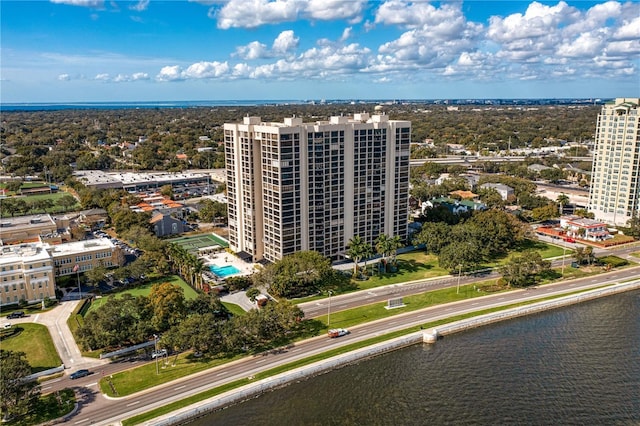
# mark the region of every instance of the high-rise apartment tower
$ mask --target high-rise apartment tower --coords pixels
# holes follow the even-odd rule
[[[408,222],[409,163],[411,122],[390,120],[388,116],[363,113],[348,117],[331,117],[329,121],[305,123],[298,117],[287,118],[281,123],[263,123],[259,117],[245,117],[242,124],[228,123],[224,124],[230,249],[249,254],[253,261],[277,261],[286,255],[305,250],[314,250],[335,260],[344,256],[350,238],[357,235],[370,244],[381,234],[406,238]]]
[[[598,116],[595,137],[595,148],[589,197],[588,210],[594,213],[596,219],[618,226],[625,226],[630,218],[634,215],[640,215],[640,111],[639,107],[640,98],[618,98],[613,102],[605,104]]]

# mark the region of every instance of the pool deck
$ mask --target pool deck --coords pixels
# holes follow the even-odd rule
[[[239,270],[239,273],[229,275],[223,278],[238,276],[251,275],[255,270],[254,265],[247,263],[232,255],[222,251],[221,253],[202,256],[205,266],[217,266],[215,267],[233,266]]]

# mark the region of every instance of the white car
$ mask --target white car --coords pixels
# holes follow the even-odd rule
[[[346,329],[340,328],[338,329],[330,329],[328,332],[328,336],[332,338],[340,337],[349,334],[349,331]]]
[[[153,360],[154,359],[157,358],[161,358],[168,355],[167,349],[160,349],[160,350],[152,352],[151,356]]]

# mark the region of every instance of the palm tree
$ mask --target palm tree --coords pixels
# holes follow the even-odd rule
[[[382,261],[386,269],[386,256],[388,252],[388,248],[389,244],[388,245],[389,238],[386,234],[381,234],[376,238],[375,242],[376,252],[382,256]]]
[[[396,263],[396,259],[397,249],[401,248],[403,244],[400,237],[396,235],[397,236],[394,236],[388,240],[388,245],[387,249],[389,254],[391,254],[392,262],[394,265]]]
[[[203,287],[202,285],[203,281],[202,276],[202,272],[204,269],[204,264],[203,260],[194,255],[194,260],[192,264],[191,264],[193,276],[195,277],[194,287],[202,291]]]
[[[364,243],[362,257],[363,255],[364,261],[364,265],[365,275],[367,272],[367,261],[373,254],[373,250],[371,245],[367,243]]]
[[[363,256],[366,250],[365,247],[366,244],[358,234],[349,240],[347,254],[354,262],[354,269],[353,276],[357,276],[358,265],[359,261]]]
[[[569,196],[563,193],[561,193],[557,198],[556,200],[559,204],[559,211],[560,215],[562,215],[564,210],[564,206],[568,204],[570,200]]]

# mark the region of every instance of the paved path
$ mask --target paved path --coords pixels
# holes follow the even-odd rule
[[[226,302],[233,303],[239,306],[246,311],[256,308],[256,303],[251,302],[244,291],[240,291],[238,292],[232,293],[225,295],[221,297],[221,301]]]
[[[35,323],[45,325],[48,329],[52,338],[55,347],[65,367],[65,373],[69,374],[74,371],[81,368],[90,368],[106,364],[109,360],[102,360],[91,358],[83,357],[79,348],[67,324],[67,320],[80,301],[76,300],[74,301],[64,301],[54,308],[46,312],[35,314],[19,319],[10,320],[11,324],[28,323]]]

